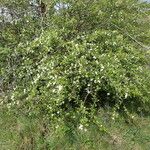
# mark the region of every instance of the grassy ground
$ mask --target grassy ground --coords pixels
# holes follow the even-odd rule
[[[21,116],[8,115],[7,113],[1,113],[0,124],[0,149],[3,150],[150,150],[150,118],[146,117],[134,117],[134,124],[130,124],[126,122],[122,119],[115,120],[108,120],[103,123],[107,129],[107,132],[101,131],[93,123],[85,129],[81,126],[75,129],[72,128],[67,125],[58,123],[55,127],[41,118],[35,119],[28,118]]]

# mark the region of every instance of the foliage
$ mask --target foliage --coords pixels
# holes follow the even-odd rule
[[[58,2],[53,1],[48,6],[53,9],[48,9],[47,15],[40,18],[35,17],[32,22],[32,16],[26,16],[16,23],[7,25],[1,30],[2,34],[0,58],[1,62],[1,66],[2,90],[4,94],[2,104],[7,106],[11,111],[14,107],[24,113],[32,116],[42,114],[52,120],[60,118],[71,120],[75,120],[79,117],[84,123],[88,122],[89,118],[94,118],[95,114],[101,108],[111,107],[112,111],[130,117],[130,113],[143,111],[148,112],[150,107],[149,94],[150,84],[150,71],[148,67],[149,46],[147,46],[149,37],[146,35],[148,28],[140,25],[144,24],[140,20],[148,16],[148,12],[142,10],[150,5],[140,3],[134,0],[128,0],[124,2],[120,0],[106,1],[108,0],[96,1],[90,1],[85,0],[77,2],[73,0],[71,1],[65,1],[61,3],[62,7],[57,10],[53,8]]]

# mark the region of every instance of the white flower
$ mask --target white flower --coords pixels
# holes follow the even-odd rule
[[[88,87],[90,87],[90,83],[88,83]]]
[[[2,102],[1,100],[0,105],[3,105],[3,101]]]
[[[97,63],[95,64],[99,64],[98,60],[94,61]]]
[[[115,120],[114,116],[113,118],[112,116],[112,120]]]
[[[81,123],[78,128],[80,129],[78,130],[83,130],[83,125]]]
[[[111,95],[109,94],[111,93],[107,93],[107,96]]]
[[[60,85],[57,87],[59,92],[62,90],[63,86]]]
[[[101,83],[101,81],[99,80],[96,82]]]
[[[99,71],[103,71],[104,69],[104,67],[101,63],[101,70]]]
[[[12,108],[11,107],[11,103],[8,103],[7,106],[8,109]]]
[[[57,110],[57,114],[60,114],[59,110],[58,112]]]
[[[125,100],[128,96],[128,93],[125,94]]]
[[[132,120],[135,116],[131,116]]]
[[[85,127],[84,129],[85,133],[87,130]]]
[[[91,92],[87,86],[86,90],[88,94],[91,93]]]
[[[93,55],[93,59],[96,59],[95,55],[94,57]]]
[[[26,89],[24,89],[23,92],[26,93]]]
[[[16,101],[16,104],[19,105],[19,101]]]
[[[56,125],[55,128],[58,129],[59,127],[59,125]]]

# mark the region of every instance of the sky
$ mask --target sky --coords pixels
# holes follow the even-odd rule
[[[150,2],[150,0],[141,0],[144,1]]]

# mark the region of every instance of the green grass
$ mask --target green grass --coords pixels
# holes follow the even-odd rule
[[[150,146],[150,117],[138,117],[138,116],[134,118],[134,122],[133,124],[125,122],[124,119],[118,119],[115,121],[111,119],[105,120],[101,124],[105,125],[106,131],[100,129],[95,125],[91,123],[91,125],[86,127],[86,130],[77,128],[75,128],[70,124],[62,122],[56,123],[54,125],[42,118],[28,118],[24,116],[17,116],[10,114],[0,112],[0,125],[0,149],[3,150],[149,150]]]

